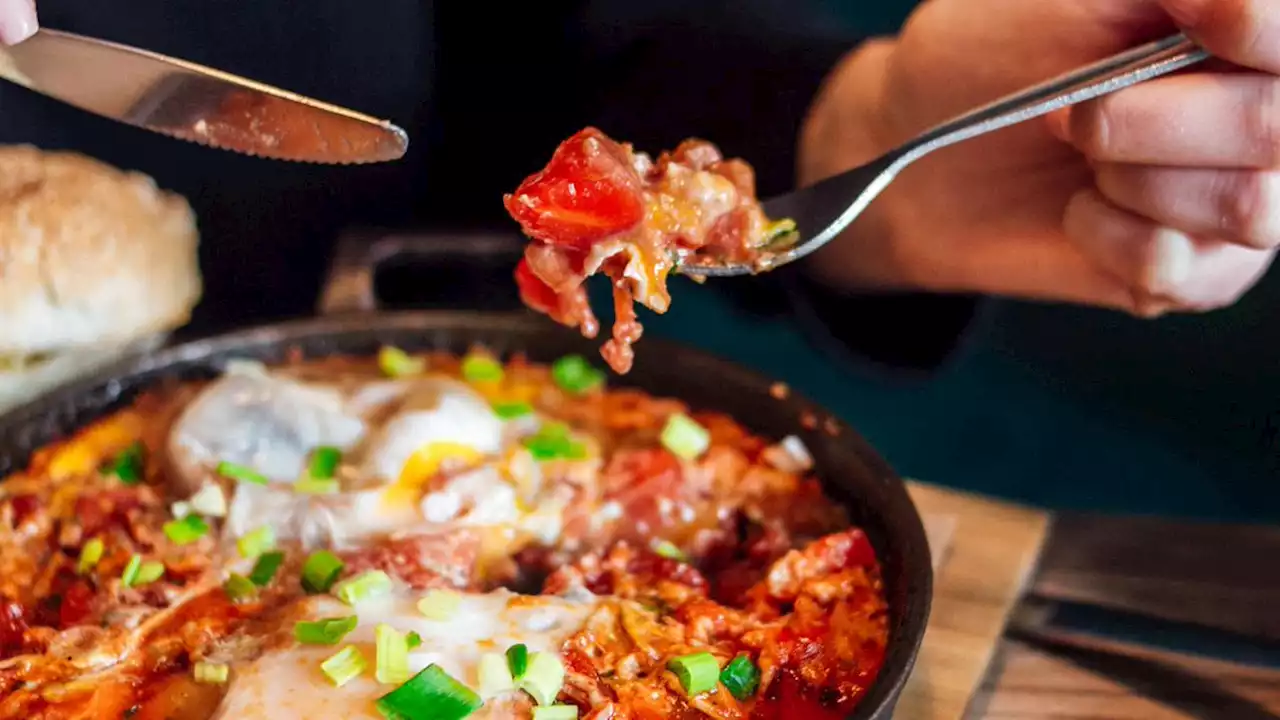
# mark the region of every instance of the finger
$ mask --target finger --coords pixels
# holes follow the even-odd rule
[[[1248,67],[1280,74],[1280,12],[1274,0],[1160,0],[1161,4],[1174,20],[1194,39],[1216,56]]]
[[[1129,286],[1140,311],[1144,298],[1157,298],[1178,309],[1205,310],[1224,307],[1235,302],[1269,266],[1274,252],[1215,241],[1198,239],[1178,231],[1163,227],[1110,204],[1095,190],[1086,190],[1076,195],[1069,204],[1064,219],[1064,227],[1069,238],[1102,269]]]
[[[35,33],[38,26],[34,3],[34,0],[0,0],[0,44],[13,45],[25,40]]]
[[[1261,169],[1280,167],[1280,78],[1255,73],[1243,74],[1196,74],[1165,78],[1140,85],[1072,108],[1069,125],[1070,143],[1097,162],[1196,167],[1254,168]]]
[[[1127,165],[1103,165],[1096,168],[1096,179],[1099,190],[1112,204],[1153,220],[1157,224],[1174,228],[1191,235],[1215,237],[1260,249],[1275,247],[1280,243],[1280,172],[1272,171],[1190,169]]]

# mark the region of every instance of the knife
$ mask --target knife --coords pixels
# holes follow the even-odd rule
[[[20,45],[0,49],[0,77],[95,114],[158,133],[212,147],[270,159],[328,164],[356,164],[393,161],[403,157],[409,144],[405,131],[388,122],[206,67],[127,46],[43,28]]]
[[[1268,644],[1280,643],[1280,528],[1178,521],[1154,518],[1065,513],[1055,517],[1028,594],[1029,598],[1097,607],[1168,622],[1211,629]]]

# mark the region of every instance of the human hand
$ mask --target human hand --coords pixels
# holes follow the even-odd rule
[[[868,161],[942,120],[1014,90],[1182,28],[1219,58],[1193,72],[1155,80],[1052,116],[940,151],[907,169],[849,230],[809,264],[816,276],[839,286],[984,293],[1105,306],[1149,316],[1173,310],[1206,310],[1232,304],[1266,272],[1280,237],[1280,4],[1265,0],[931,0],[917,10],[897,40],[870,42],[842,61],[815,102],[801,137],[800,177],[805,184]]]
[[[0,0],[0,44],[7,45],[17,44],[31,36],[36,30],[38,26],[34,0]]]

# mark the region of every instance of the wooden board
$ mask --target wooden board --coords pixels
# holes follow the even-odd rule
[[[1120,520],[1114,528],[1089,518],[1085,529],[1050,551],[1045,540],[1072,527],[1071,518],[1055,520],[1061,527],[1052,528],[1048,513],[911,481],[909,489],[924,518],[935,566],[935,592],[932,614],[918,663],[899,704],[895,720],[1045,720],[1049,719],[1184,720],[1219,718],[1274,720],[1280,717],[1280,667],[1254,667],[1071,633],[1063,635],[1041,622],[1035,603],[1020,602],[1026,594],[1098,602],[1123,608],[1128,596],[1172,595],[1170,582],[1185,591],[1189,579],[1207,578],[1192,588],[1191,598],[1207,592],[1245,619],[1251,635],[1274,637],[1276,617],[1262,609],[1274,607],[1278,587],[1273,574],[1255,572],[1275,555],[1273,529],[1200,527],[1212,540],[1184,547],[1171,540],[1159,521]],[[1252,572],[1241,575],[1238,567],[1201,563],[1190,572],[1176,573],[1188,553],[1203,545],[1225,546],[1234,550],[1256,546]],[[1171,619],[1193,619],[1186,608],[1171,601],[1153,606]],[[1119,582],[1126,593],[1109,593]],[[1089,542],[1090,532],[1106,536]],[[1175,535],[1193,532],[1180,526]]]
[[[1049,516],[1044,512],[911,481],[909,491],[924,517],[935,559],[935,584],[931,618],[916,667],[899,703],[895,720],[962,720],[994,658],[1009,617],[1033,571],[1049,527]]]
[[[1069,659],[1020,642],[1006,641],[1001,646],[992,672],[972,703],[967,717],[973,720],[1025,720],[1105,718],[1109,720],[1198,720],[1210,718],[1230,718],[1234,720],[1272,720],[1280,716],[1280,671],[1271,668],[1251,667],[1191,656],[1139,651],[1129,647],[1110,648],[1104,640],[1097,643],[1098,655],[1081,654]]]

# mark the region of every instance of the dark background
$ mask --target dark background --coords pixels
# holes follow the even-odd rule
[[[42,1],[46,25],[143,46],[229,70],[393,120],[410,130],[414,144],[405,163],[368,168],[322,168],[276,164],[208,151],[105,122],[9,86],[0,87],[0,142],[33,142],[47,148],[74,148],[121,166],[143,170],[191,199],[201,218],[207,292],[194,326],[199,332],[311,311],[332,241],[350,227],[509,228],[498,197],[543,162],[556,142],[589,122],[653,151],[695,134],[755,163],[764,195],[791,183],[795,130],[824,70],[863,35],[895,28],[911,4],[838,0],[640,3],[550,0],[522,5],[330,0],[295,3],[243,0]],[[1274,274],[1231,310],[1144,322],[1104,311],[997,301],[983,307],[970,341],[933,375],[901,373],[827,353],[799,330],[769,285],[735,280],[701,287],[676,281],[674,313],[647,322],[650,331],[703,347],[786,380],[849,419],[906,474],[1049,505],[1272,521],[1280,519],[1277,448],[1280,347],[1272,311],[1280,297]],[[453,303],[471,306],[510,287],[496,275]],[[409,300],[442,296],[441,286],[424,273],[419,286],[401,281]]]

